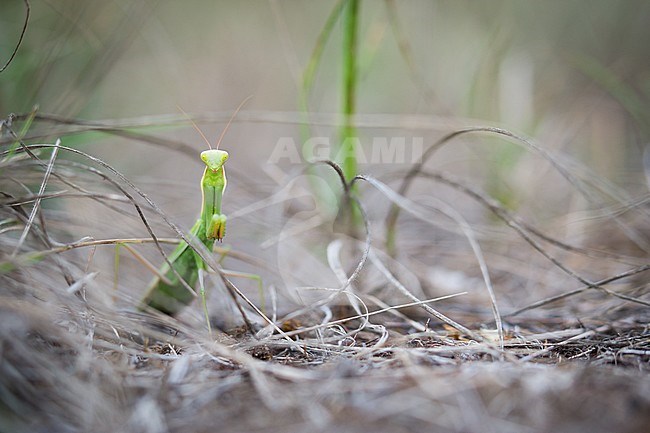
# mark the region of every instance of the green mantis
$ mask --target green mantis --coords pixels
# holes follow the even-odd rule
[[[194,299],[194,295],[179,281],[179,276],[185,280],[190,287],[195,287],[200,271],[206,271],[206,266],[200,256],[185,242],[181,242],[171,254],[169,260],[176,272],[166,263],[160,268],[160,274],[164,275],[165,279],[158,276],[152,281],[143,299],[142,304],[173,316]],[[203,197],[201,214],[189,233],[202,242],[211,251],[216,240],[221,241],[225,235],[226,225],[226,216],[221,213],[222,198],[227,184],[224,168],[224,164],[228,158],[228,153],[222,150],[210,149],[201,153],[201,159],[206,165],[201,183]],[[204,298],[204,292],[202,288],[201,293]]]
[[[192,289],[199,280],[204,310],[209,328],[209,322],[202,278],[202,273],[208,270],[206,265],[200,256],[185,242],[181,242],[169,256],[169,262],[162,265],[158,274],[150,284],[141,302],[141,309],[152,308],[170,315],[174,315],[194,300],[195,294],[188,289],[181,279]],[[214,150],[195,122],[191,121],[211,149],[201,152],[200,157],[205,165],[204,173],[201,180],[202,202],[200,217],[191,229],[190,234],[202,242],[211,252],[216,241],[222,241],[226,231],[226,218],[221,209],[223,196],[227,183],[224,165],[229,156],[227,152],[218,148],[224,136],[234,117],[248,99],[239,106],[224,129]]]

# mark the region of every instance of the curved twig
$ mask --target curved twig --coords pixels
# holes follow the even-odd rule
[[[21,33],[18,41],[13,52],[8,60],[0,69],[0,73],[4,71],[10,64],[13,60],[18,51],[19,48],[24,38],[28,24],[30,15],[30,5],[28,0],[23,0],[25,4],[26,10],[25,19]]]

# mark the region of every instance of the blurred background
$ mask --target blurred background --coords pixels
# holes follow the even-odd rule
[[[394,124],[406,123],[408,116],[419,115],[426,119],[463,121],[468,119],[502,125],[583,157],[618,178],[626,168],[636,168],[638,153],[649,138],[650,59],[648,54],[650,6],[645,0],[452,2],[434,1],[375,1],[362,3],[359,42],[359,65],[358,112],[362,114],[385,113],[395,114]],[[37,104],[41,112],[91,120],[125,118],[178,113],[177,105],[195,113],[233,110],[246,96],[254,95],[245,110],[295,112],[302,75],[327,18],[338,2],[266,1],[108,1],[100,2],[31,0],[31,17],[25,39],[11,66],[0,77],[0,110],[2,114],[29,112]],[[339,22],[326,46],[309,103],[311,112],[339,112],[341,26]],[[25,15],[23,0],[3,0],[0,17],[0,56],[4,64],[16,44]],[[263,160],[276,138],[269,124],[253,126],[238,146],[255,149],[248,154]]]
[[[647,48],[650,7],[646,1],[573,1],[535,2],[503,1],[482,2],[458,1],[362,2],[359,44],[359,66],[362,77],[357,93],[359,114],[394,114],[383,122],[385,126],[424,125],[426,133],[460,124],[497,124],[541,140],[547,145],[574,155],[616,182],[627,182],[626,170],[639,170],[639,156],[650,135],[648,100],[650,88]],[[228,2],[210,1],[94,1],[31,1],[31,17],[25,39],[11,66],[0,77],[0,113],[27,113],[37,104],[41,113],[93,120],[126,118],[179,113],[177,106],[193,113],[233,110],[246,96],[254,95],[245,110],[295,113],[302,76],[326,19],[338,2],[265,1]],[[340,111],[341,29],[340,20],[326,45],[309,102],[311,112],[332,113]],[[292,135],[292,131],[265,123],[247,126],[246,134],[230,136],[229,148],[237,147],[248,160],[266,161],[279,135]],[[0,51],[4,64],[17,41],[26,11],[22,0],[3,0],[0,17]],[[503,149],[494,149],[492,154],[505,161],[515,157]],[[215,125],[207,131],[212,138],[223,125]]]
[[[188,146],[181,153],[115,134],[73,133],[61,123],[36,123],[31,131],[50,142],[61,136],[64,145],[80,148],[104,159],[131,178],[183,227],[190,227],[198,211],[200,196],[197,184],[202,168],[196,154],[206,146],[199,135],[184,122],[178,107],[205,119],[200,124],[209,139],[216,139],[230,114],[246,97],[253,95],[221,145],[231,153],[227,212],[234,213],[277,189],[281,175],[301,168],[268,162],[280,138],[299,139],[301,78],[327,20],[339,1],[304,2],[295,0],[219,1],[30,1],[31,15],[25,38],[12,64],[0,76],[0,116],[33,111],[72,121],[95,121],[124,128],[131,121],[135,130]],[[642,156],[650,136],[650,61],[647,44],[650,39],[650,3],[644,0],[500,1],[412,1],[362,1],[358,53],[357,121],[363,146],[374,136],[422,137],[425,147],[445,133],[467,126],[497,125],[527,137],[574,168],[581,177],[604,186],[603,206],[614,206],[647,195]],[[593,202],[575,196],[576,186],[567,183],[544,159],[500,138],[466,139],[441,151],[429,165],[460,175],[508,208],[538,224],[561,222],[562,231],[553,233],[576,242],[599,243],[602,239],[589,238],[587,228],[574,229],[586,210],[594,211]],[[308,101],[314,135],[335,138],[341,103],[342,26],[339,20],[323,47],[323,54]],[[23,0],[2,0],[0,8],[0,59],[5,63],[18,40],[26,12]],[[229,234],[244,251],[247,239],[256,253],[262,230],[268,238],[281,223],[248,212],[249,225],[232,224]],[[104,227],[91,226],[84,232],[98,237],[144,235],[138,222],[130,228],[113,222]],[[402,230],[402,244],[416,243],[412,253],[422,259],[432,251],[416,226]],[[453,190],[437,191],[437,197],[454,203],[474,223],[489,220],[484,210],[472,213]],[[397,168],[362,165],[359,171],[379,176]],[[624,227],[624,244],[636,236],[644,255],[645,239]],[[90,221],[105,219],[102,209]],[[387,205],[372,214],[379,220]],[[435,240],[444,246],[444,236]]]

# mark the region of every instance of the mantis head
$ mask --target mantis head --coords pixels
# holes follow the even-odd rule
[[[206,164],[207,168],[215,172],[221,168],[225,163],[229,156],[227,152],[223,150],[215,149],[208,149],[210,150],[203,151],[200,156],[202,161]]]

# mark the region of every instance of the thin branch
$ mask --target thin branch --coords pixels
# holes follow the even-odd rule
[[[21,33],[19,39],[13,52],[8,60],[2,68],[0,68],[0,73],[2,73],[10,64],[13,60],[18,51],[21,44],[26,33],[30,15],[30,5],[28,0],[23,0],[25,4],[26,10],[25,19]]]

